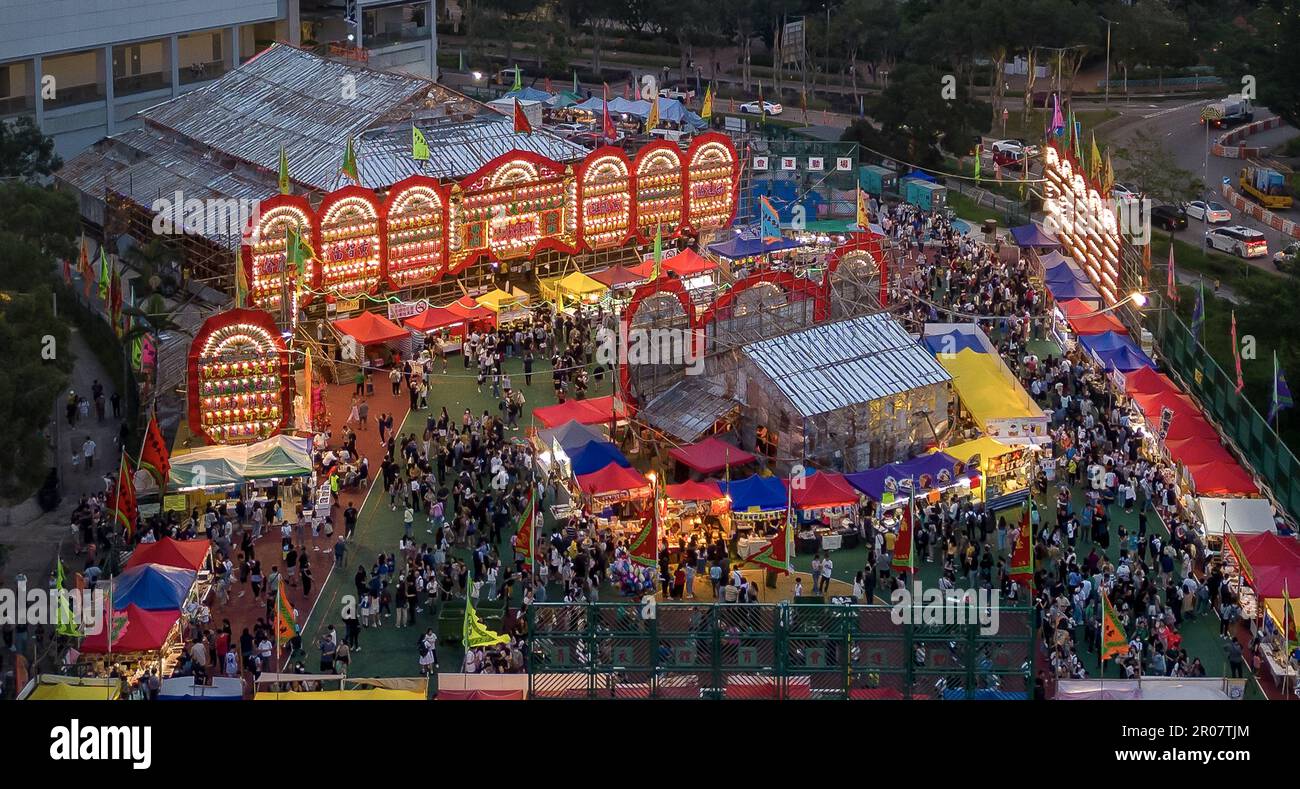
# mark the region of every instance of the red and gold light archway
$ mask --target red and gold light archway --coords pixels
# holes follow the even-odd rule
[[[688,188],[685,225],[697,233],[727,227],[732,221],[738,206],[739,172],[739,161],[730,139],[724,136],[702,136],[693,142],[687,153],[686,180]]]
[[[289,291],[296,287],[293,281],[286,282],[283,274],[287,256],[286,235],[290,229],[296,228],[305,239],[311,239],[314,229],[314,213],[308,199],[295,195],[278,195],[260,203],[258,222],[245,237],[241,252],[241,263],[248,276],[251,304],[263,309],[278,310],[282,293],[287,283]]]
[[[446,270],[447,252],[448,198],[446,190],[434,179],[423,176],[413,176],[397,183],[391,187],[384,205],[385,230],[384,247],[386,258],[384,269],[388,286],[395,289],[430,283],[440,278]]]
[[[385,229],[382,222],[379,202],[374,192],[359,186],[349,186],[326,195],[317,212],[315,253],[318,258],[313,286],[339,296],[348,297],[375,292],[382,276],[385,257],[383,243]]]
[[[289,424],[292,410],[292,381],[288,353],[272,316],[265,311],[252,309],[231,309],[213,316],[204,322],[190,347],[188,358],[188,422],[190,430],[212,444],[236,444],[257,441],[279,433]]]
[[[592,251],[623,245],[634,232],[634,209],[632,195],[632,165],[621,149],[608,146],[596,150],[577,168],[578,230],[584,246]]]
[[[639,151],[635,161],[635,213],[637,234],[644,243],[654,238],[657,229],[661,228],[664,236],[676,234],[683,223],[685,204],[683,197],[683,189],[685,181],[681,151],[676,145],[665,141],[661,141],[645,146]]]

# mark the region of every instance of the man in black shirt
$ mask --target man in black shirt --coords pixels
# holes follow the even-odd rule
[[[355,529],[357,522],[358,513],[353,502],[349,502],[349,507],[344,511],[345,525],[345,539],[350,539]]]

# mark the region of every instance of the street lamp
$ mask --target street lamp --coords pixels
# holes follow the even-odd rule
[[[1110,63],[1111,35],[1111,26],[1114,22],[1101,15],[1101,20],[1105,22],[1107,26],[1106,41],[1106,56],[1105,79],[1105,98],[1104,102],[1108,107],[1109,101]]]

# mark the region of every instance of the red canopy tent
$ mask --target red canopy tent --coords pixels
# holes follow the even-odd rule
[[[1195,404],[1191,399],[1175,390],[1171,390],[1152,394],[1133,393],[1132,396],[1148,419],[1158,424],[1163,408],[1168,407],[1174,412],[1176,418],[1180,415],[1187,415],[1191,417],[1200,417],[1200,413]]]
[[[1217,431],[1199,412],[1188,411],[1184,413],[1178,413],[1173,420],[1165,440],[1169,441],[1195,437],[1219,439]]]
[[[407,330],[385,317],[371,312],[364,312],[354,317],[334,321],[333,325],[339,331],[352,337],[362,345],[375,345],[406,338],[410,335]]]
[[[661,261],[661,271],[665,273],[671,273],[680,278],[689,277],[715,270],[719,266],[716,261],[703,257],[692,250],[687,249]],[[653,274],[655,261],[651,260],[629,269],[644,279],[649,279]]]
[[[1166,376],[1149,367],[1144,366],[1139,369],[1130,373],[1126,373],[1124,382],[1126,391],[1131,397],[1140,394],[1157,394],[1169,391],[1180,393],[1178,387]]]
[[[624,491],[631,497],[649,493],[649,484],[645,477],[634,468],[620,466],[616,463],[612,463],[595,472],[576,477],[581,490],[589,495],[599,496]]]
[[[704,481],[689,481],[677,484],[670,484],[665,486],[665,495],[670,499],[678,501],[706,501],[724,497],[716,481],[708,480]]]
[[[1257,534],[1235,535],[1236,544],[1240,547],[1248,565],[1262,567],[1272,565],[1293,565],[1300,566],[1300,541],[1289,537],[1281,537],[1271,531]],[[1230,546],[1233,541],[1227,541]]]
[[[82,641],[81,652],[91,654],[105,654],[109,653],[108,634],[112,632],[112,652],[119,653],[148,651],[160,648],[165,642],[173,626],[179,621],[181,614],[180,610],[161,610],[149,611],[132,604],[124,610],[115,610],[111,621],[103,622],[99,632],[88,636]]]
[[[1188,466],[1198,495],[1202,496],[1253,495],[1258,493],[1258,488],[1249,474],[1237,463],[1229,458],[1230,462],[1213,462]]]
[[[457,336],[465,336],[466,318],[446,308],[433,306],[416,315],[405,318],[402,322],[407,328],[423,332],[430,332],[445,328],[454,328]]]
[[[1271,565],[1252,568],[1252,576],[1248,581],[1258,595],[1267,598],[1282,598],[1284,591],[1289,595],[1300,586],[1300,563],[1291,565]]]
[[[783,481],[787,487],[792,489],[791,498],[796,508],[802,510],[855,505],[859,500],[859,492],[849,484],[842,474],[820,471],[807,476]]]
[[[1127,328],[1111,313],[1095,314],[1097,310],[1095,306],[1077,299],[1069,299],[1059,303],[1060,308],[1065,315],[1068,322],[1076,333],[1080,335],[1100,334],[1108,331],[1112,331],[1123,334],[1127,334]]]
[[[145,564],[154,564],[185,569],[198,572],[207,560],[212,542],[206,539],[180,541],[167,537],[156,542],[139,544],[134,550],[125,568],[130,568]]]
[[[571,420],[587,425],[606,423],[626,415],[626,408],[620,404],[616,412],[613,395],[585,400],[571,400],[564,403],[535,409],[533,415],[544,428],[552,428],[566,423]]]
[[[587,275],[611,289],[644,282],[648,277],[619,264],[612,267]]]
[[[464,296],[448,305],[444,309],[472,323],[485,322],[495,325],[497,313],[485,306],[480,304],[471,296]]]
[[[736,467],[745,465],[756,460],[754,455],[712,435],[700,442],[670,449],[669,456],[691,469],[702,474],[713,474],[721,471],[728,467]]]
[[[1167,440],[1165,444],[1174,459],[1190,467],[1214,463],[1236,463],[1229,452],[1215,439],[1200,437],[1176,439]]]

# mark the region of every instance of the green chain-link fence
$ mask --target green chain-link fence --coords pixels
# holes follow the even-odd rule
[[[983,636],[978,625],[895,625],[888,606],[756,604],[658,604],[651,610],[635,603],[537,604],[528,609],[528,672],[531,698],[887,699],[891,698],[1028,699],[1032,692],[1033,613],[1028,608],[1000,608],[997,633]]]

